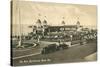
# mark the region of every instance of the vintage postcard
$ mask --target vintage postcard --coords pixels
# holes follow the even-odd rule
[[[19,0],[12,0],[11,3],[11,65],[13,66],[34,65],[47,64],[64,63],[81,62],[92,61],[96,61],[97,59],[97,6],[95,5],[88,5],[74,4],[58,3],[40,2],[29,1]]]

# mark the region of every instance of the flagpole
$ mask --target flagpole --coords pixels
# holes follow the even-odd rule
[[[20,29],[19,34],[19,40],[18,47],[20,47],[22,43],[21,39],[22,41],[21,34],[21,22],[20,11],[20,7],[18,7],[19,19],[19,31]]]

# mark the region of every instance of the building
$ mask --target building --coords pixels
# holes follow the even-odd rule
[[[57,34],[61,33],[63,35],[64,34],[68,34],[70,32],[77,32],[81,31],[82,26],[81,26],[79,21],[77,21],[76,25],[65,25],[65,23],[66,22],[62,21],[62,25],[60,26],[52,26],[48,25],[46,20],[45,19],[42,23],[40,19],[38,19],[36,23],[39,23],[33,27],[33,33],[39,35],[44,35],[42,36],[46,35],[53,34],[59,33]]]
[[[77,31],[77,26],[75,25],[66,25],[64,26],[48,26],[45,30],[45,34],[49,34],[62,33],[62,34],[72,31]]]

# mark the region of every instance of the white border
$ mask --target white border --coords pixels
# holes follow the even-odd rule
[[[0,67],[10,67],[10,0],[0,0]],[[97,5],[98,7],[98,35],[99,33],[98,38],[98,42],[99,42],[100,38],[100,25],[99,21],[100,23],[99,17],[100,19],[100,4],[99,6],[100,0],[29,0],[32,1],[47,2],[52,2],[61,3],[65,3],[80,4],[84,4],[93,5]],[[44,67],[52,67],[50,66],[55,67],[55,66],[62,67],[67,67],[65,66],[70,67],[77,67],[75,66],[80,67],[88,66],[95,67],[93,66],[98,67],[99,67],[100,60],[96,61],[98,62],[91,62],[77,63],[71,63],[57,64],[43,65],[36,65],[37,67],[41,67],[39,66]],[[98,55],[99,53],[98,59],[100,59],[100,49],[98,48],[98,52],[99,50]],[[100,43],[97,44],[99,45],[97,46],[100,47],[100,44],[99,46]],[[32,66],[25,66],[28,67],[34,67]]]

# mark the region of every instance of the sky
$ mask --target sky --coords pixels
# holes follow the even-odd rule
[[[59,4],[57,3],[45,3],[41,2],[25,1],[14,1],[13,4],[13,11],[12,24],[16,25],[20,24],[28,26],[29,25],[35,25],[37,20],[38,19],[42,20],[40,21],[47,20],[48,24],[51,25],[55,26],[57,25],[61,25],[61,22],[64,21],[65,21],[65,24],[68,25],[74,25],[78,22],[76,21],[80,21],[80,24],[84,26],[94,27],[98,26],[96,25],[97,23],[96,24],[97,20],[97,6],[93,5],[87,5],[71,4],[66,4],[62,3],[64,4],[60,3]],[[15,30],[15,27],[14,28]]]

